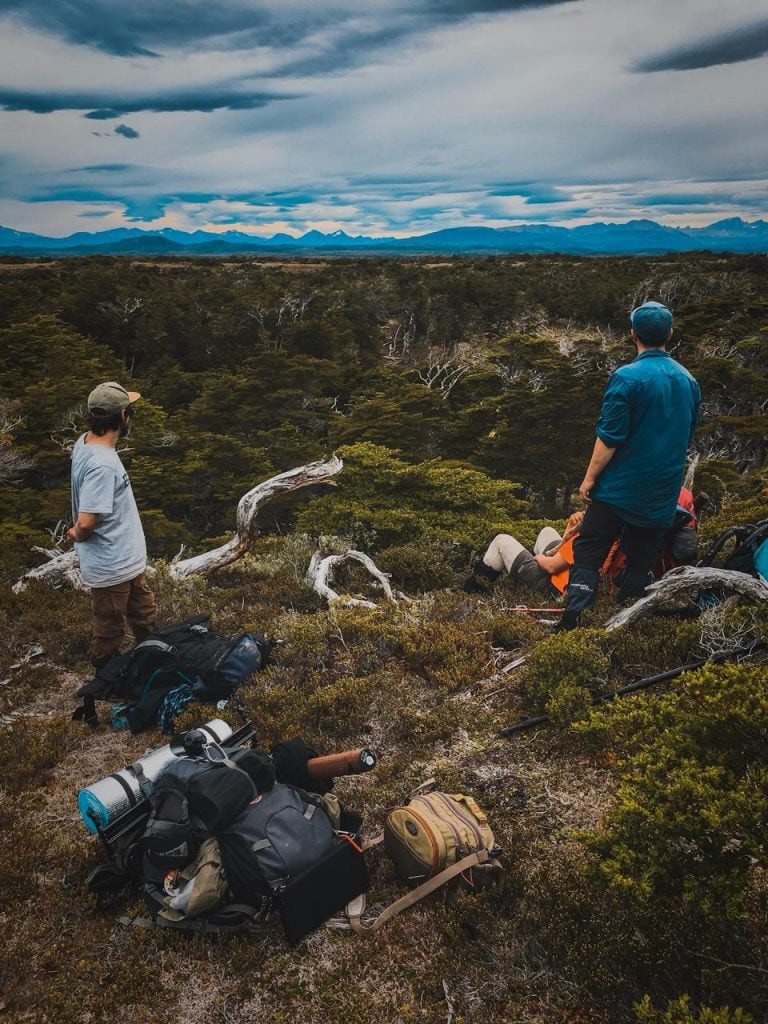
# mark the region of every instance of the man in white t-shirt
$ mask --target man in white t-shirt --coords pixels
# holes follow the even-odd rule
[[[71,482],[73,525],[67,535],[75,544],[82,580],[91,590],[93,617],[92,660],[98,667],[118,652],[128,624],[137,642],[147,637],[155,628],[156,610],[155,599],[145,580],[147,555],[144,534],[129,478],[116,451],[117,442],[128,434],[134,404],[141,396],[127,391],[117,382],[105,382],[90,392],[87,403],[89,431],[78,439],[73,449]]]

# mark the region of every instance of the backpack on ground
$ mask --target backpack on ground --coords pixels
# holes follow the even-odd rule
[[[744,534],[740,537],[735,549],[724,563],[724,568],[743,572],[760,578],[768,584],[768,518],[751,527],[744,528]]]
[[[733,546],[723,563],[723,568],[761,577],[764,582],[768,582],[768,519],[764,519],[755,524],[732,527],[720,533],[714,538],[706,552],[697,565],[702,566],[712,566],[717,558],[732,540]]]
[[[228,826],[217,833],[222,862],[232,898],[238,903],[262,908],[269,904],[279,915],[289,942],[295,944],[368,888],[368,879],[361,847],[350,834],[337,832],[325,808],[328,797],[321,797],[282,783],[278,783],[252,803]]]
[[[503,885],[504,871],[497,858],[500,852],[485,814],[473,798],[463,794],[447,794],[437,789],[434,780],[429,780],[412,793],[406,804],[391,811],[386,819],[383,834],[366,845],[371,846],[382,843],[399,876],[412,888],[412,892],[391,904],[370,923],[363,924],[361,918],[365,908],[365,899],[359,899],[347,906],[347,914],[351,928],[362,935],[376,932],[390,919],[449,882],[454,895],[461,890],[476,891],[485,887]]]
[[[167,786],[154,795],[152,812],[141,839],[143,856],[142,863],[142,877],[161,884],[169,873],[183,870],[194,860],[206,834],[205,828],[200,821],[190,814],[188,800],[183,791],[171,786]]]
[[[261,788],[271,786],[274,781],[274,767],[268,755],[255,749],[229,748],[212,745],[207,750],[214,751],[205,757],[179,756],[165,771],[156,784],[146,788],[152,811],[142,838],[144,879],[160,883],[169,872],[182,870],[192,862],[205,838],[237,817],[258,794]]]
[[[209,836],[202,843],[194,861],[182,869],[170,873],[160,882],[146,881],[141,892],[153,919],[126,919],[125,923],[177,930],[197,934],[214,935],[259,930],[269,926],[273,912],[270,901],[263,901],[255,906],[236,904],[232,901],[222,863],[220,848],[215,837]]]
[[[210,614],[200,614],[182,622],[160,628],[124,654],[115,656],[97,670],[95,678],[77,691],[84,699],[84,706],[74,715],[91,721],[95,715],[93,700],[110,700],[118,702],[113,710],[112,723],[117,728],[128,728],[135,734],[154,724],[170,734],[176,715],[192,700],[212,702],[229,699],[236,688],[252,674],[265,666],[271,645],[261,636],[249,633],[221,635],[209,627]]]
[[[763,519],[757,523],[729,528],[717,535],[710,544],[704,556],[697,562],[697,566],[713,566],[733,542],[722,563],[723,569],[745,573],[768,583],[768,519]],[[709,609],[724,599],[726,592],[722,587],[698,590],[691,602],[699,609]]]

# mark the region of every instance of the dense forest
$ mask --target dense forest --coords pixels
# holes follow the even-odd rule
[[[0,700],[0,895],[7,951],[0,981],[0,1009],[7,1020],[62,1022],[326,1022],[343,1014],[376,1022],[633,1022],[641,1024],[743,1024],[768,1018],[768,695],[765,663],[712,664],[647,693],[595,707],[594,694],[766,635],[768,609],[730,600],[695,620],[650,618],[611,633],[599,628],[613,609],[605,593],[583,629],[556,637],[514,605],[537,598],[503,583],[481,599],[460,591],[467,569],[493,533],[506,530],[530,544],[543,521],[563,524],[588,461],[601,397],[611,370],[633,358],[627,311],[650,297],[669,303],[676,317],[672,351],[701,382],[704,414],[695,439],[695,490],[706,494],[700,537],[768,516],[768,257],[700,254],[646,258],[492,257],[481,259],[4,259],[0,266]],[[244,701],[265,746],[299,732],[320,751],[370,744],[381,756],[375,773],[337,783],[340,799],[362,811],[371,834],[413,785],[434,774],[444,790],[472,792],[490,815],[508,875],[506,889],[446,904],[434,899],[402,915],[374,941],[322,931],[292,952],[275,937],[210,942],[119,928],[116,908],[96,908],[82,883],[100,855],[74,808],[75,790],[135,758],[161,734],[136,737],[70,722],[74,689],[88,674],[88,597],[38,584],[15,596],[10,585],[62,539],[69,512],[69,449],[83,428],[84,399],[95,383],[112,378],[142,393],[130,435],[121,445],[147,535],[162,619],[209,610],[221,630],[251,629],[285,639],[272,664],[244,690]],[[345,462],[335,486],[300,491],[266,505],[258,517],[261,535],[247,556],[207,579],[173,580],[166,566],[183,545],[186,554],[213,548],[234,529],[237,499],[260,480],[335,451]],[[311,555],[350,547],[366,552],[410,600],[386,605],[359,567],[341,571],[336,588],[370,597],[377,609],[328,606],[304,579]],[[373,899],[395,899],[399,886],[383,858],[372,861]],[[501,727],[546,709],[553,724],[508,740],[499,737]],[[497,679],[512,651],[528,655],[521,670]],[[185,713],[190,724],[212,716],[194,704]]]

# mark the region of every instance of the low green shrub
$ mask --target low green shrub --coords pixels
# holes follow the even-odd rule
[[[370,552],[427,538],[462,545],[472,550],[484,537],[511,530],[516,517],[526,510],[526,503],[517,498],[517,484],[491,478],[482,471],[465,463],[436,459],[414,464],[401,457],[401,452],[368,442],[340,447],[338,454],[344,459],[345,469],[334,492],[310,502],[299,511],[296,521],[299,529],[314,536],[319,533],[351,536],[355,544]]]
[[[642,900],[652,897],[681,899],[706,917],[741,919],[748,913],[748,896],[754,872],[768,868],[768,839],[764,825],[768,817],[768,697],[763,666],[724,663],[684,676],[674,691],[651,699],[640,694],[594,712],[580,730],[595,734],[619,753],[619,784],[614,803],[602,827],[586,838],[589,846],[600,857],[599,872],[611,884]]]
[[[608,689],[609,660],[602,648],[605,636],[601,630],[579,629],[546,637],[530,654],[521,675],[521,690],[539,708],[543,708],[554,722],[563,724],[584,716],[590,707],[593,696]]]
[[[492,645],[510,651],[540,640],[545,636],[544,627],[529,613],[507,611],[502,608],[487,605],[478,612],[478,620],[487,631],[489,640]]]
[[[701,625],[698,619],[686,620],[648,616],[626,627],[605,634],[601,646],[610,656],[612,665],[624,682],[665,671],[705,656],[700,646]]]
[[[427,620],[410,627],[405,633],[403,639],[403,658],[409,671],[422,676],[438,687],[451,692],[479,681],[491,666],[491,653],[487,637],[484,633],[466,628],[464,624],[435,620]]]
[[[382,570],[390,574],[392,585],[407,592],[425,592],[451,586],[454,581],[453,561],[456,556],[454,547],[444,542],[424,541],[391,546],[381,551],[377,563]]]
[[[84,741],[83,727],[61,716],[46,718],[17,718],[10,725],[0,728],[0,775],[3,787],[12,792],[42,787],[45,773],[56,766],[70,751]]]
[[[664,1010],[655,1009],[648,994],[635,1007],[635,1016],[638,1024],[754,1024],[754,1018],[741,1008],[731,1009],[727,1007],[714,1008],[703,1006],[696,1009],[692,1007],[690,998],[687,994],[669,1002]]]

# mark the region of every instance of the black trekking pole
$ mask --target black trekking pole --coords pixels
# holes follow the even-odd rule
[[[708,664],[718,663],[732,658],[749,657],[757,650],[767,647],[766,641],[756,640],[749,645],[715,655],[708,659],[700,659],[655,675],[642,678],[613,691],[597,695],[592,699],[592,703],[596,704],[648,688],[659,683],[673,679],[688,671],[694,670]],[[538,716],[516,723],[500,731],[500,736],[507,737],[529,728],[549,722],[551,717],[547,714],[543,714]]]

